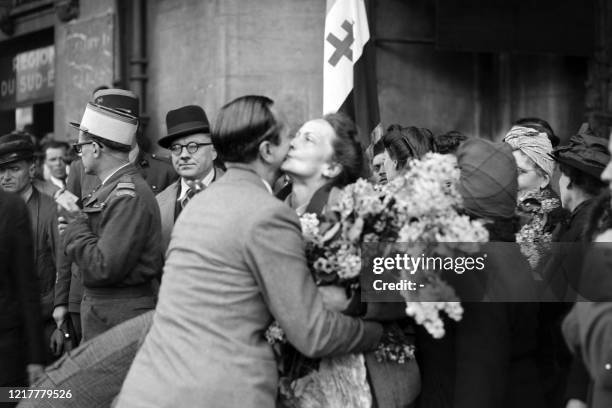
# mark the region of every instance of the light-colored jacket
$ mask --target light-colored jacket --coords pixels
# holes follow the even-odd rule
[[[289,341],[301,352],[311,357],[354,352],[373,349],[380,339],[382,329],[379,324],[357,320],[325,309],[306,264],[299,220],[293,211],[270,194],[260,177],[248,169],[229,168],[223,178],[192,199],[179,218],[173,231],[153,325],[129,372],[119,397],[117,407],[158,407],[199,406],[259,408],[274,407],[278,385],[277,367],[271,346],[265,341],[264,332],[275,318],[284,330]]]

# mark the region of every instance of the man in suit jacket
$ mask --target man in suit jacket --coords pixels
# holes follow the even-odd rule
[[[45,357],[42,332],[40,321],[40,305],[37,281],[35,276],[32,234],[28,211],[24,202],[16,195],[0,190],[0,260],[0,331],[0,387],[27,386],[29,370],[31,380],[42,373]]]
[[[166,117],[167,135],[159,140],[158,144],[162,147],[170,150],[172,154],[172,163],[180,178],[156,196],[160,208],[162,227],[162,249],[165,253],[168,246],[173,226],[183,208],[196,192],[201,191],[223,175],[224,171],[213,165],[217,155],[211,140],[209,122],[204,111],[200,106],[191,105],[169,111]]]
[[[196,196],[178,219],[167,254],[166,265],[153,325],[135,359],[118,398],[117,407],[155,407],[200,406],[262,408],[275,406],[278,383],[277,367],[272,348],[263,337],[266,329],[276,318],[289,340],[302,354],[312,357],[372,350],[380,340],[382,328],[378,323],[366,322],[326,310],[306,263],[299,220],[291,209],[273,196],[271,186],[279,174],[279,168],[288,151],[291,136],[269,98],[258,96],[245,96],[231,102],[222,108],[212,135],[214,146],[228,168],[224,177]]]

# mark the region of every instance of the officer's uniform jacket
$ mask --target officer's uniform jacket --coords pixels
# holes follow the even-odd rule
[[[84,288],[104,288],[137,286],[147,283],[160,274],[162,266],[160,213],[153,193],[136,168],[130,164],[116,172],[107,182],[96,189],[83,203],[83,214],[66,228],[63,238],[66,253],[78,265]]]
[[[156,154],[150,154],[141,150],[134,164],[147,183],[151,188],[154,194],[158,194],[168,186],[178,179],[178,176],[170,162],[166,161],[163,157]]]
[[[173,183],[178,177],[172,166],[163,157],[141,151],[135,163],[135,167],[145,180],[155,195]],[[59,266],[55,297],[55,305],[68,305],[70,312],[79,313],[82,291],[80,273],[77,267],[73,264],[68,256],[65,261]],[[67,189],[85,202],[92,196],[94,189],[102,183],[97,176],[85,174],[81,160],[77,160],[72,163],[66,185]]]

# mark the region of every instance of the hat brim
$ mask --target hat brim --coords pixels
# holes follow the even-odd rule
[[[24,160],[32,160],[34,157],[34,153],[24,153],[10,157],[6,157],[0,158],[0,166]]]
[[[599,167],[591,166],[585,163],[575,160],[568,158],[556,156],[555,159],[558,162],[567,165],[592,176],[598,179],[600,179],[602,173],[605,167]]]
[[[202,125],[196,127],[185,129],[175,132],[170,133],[163,137],[158,140],[158,145],[166,149],[169,149],[173,141],[181,137],[182,137],[198,133],[203,133],[210,134],[210,130],[209,126]]]

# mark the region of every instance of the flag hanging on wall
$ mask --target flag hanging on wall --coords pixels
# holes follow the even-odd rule
[[[366,7],[366,0],[327,0],[327,10],[325,22],[324,59],[324,87],[323,114],[339,111],[344,112],[354,120],[359,128],[362,142],[365,147],[376,141],[371,136],[380,124],[376,76],[375,55],[375,46],[371,40]]]

